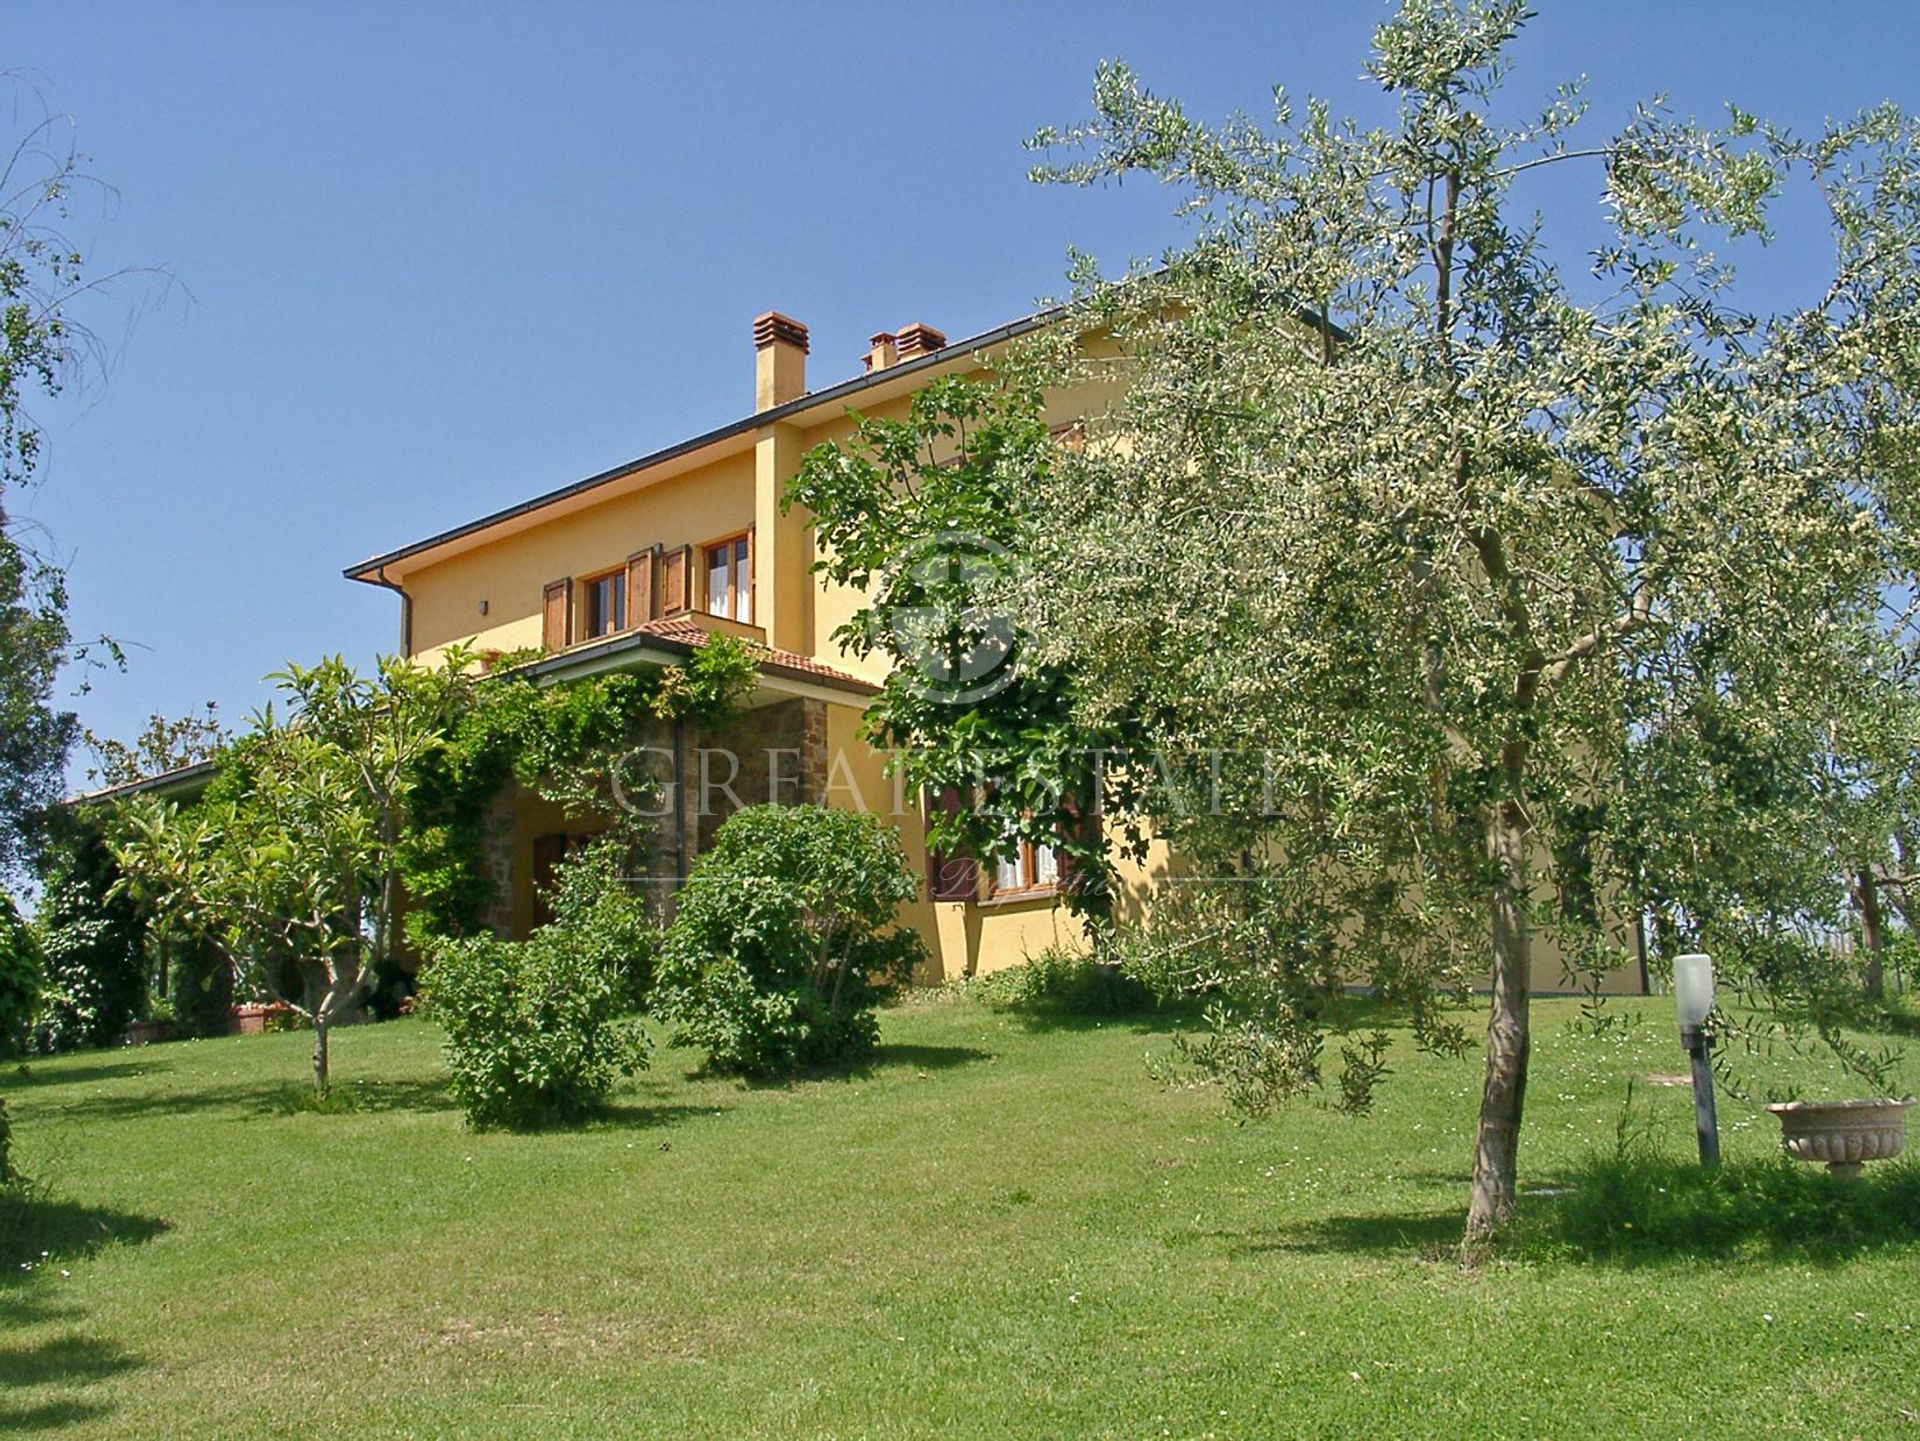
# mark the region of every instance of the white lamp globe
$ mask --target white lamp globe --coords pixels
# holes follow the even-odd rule
[[[1700,953],[1690,953],[1676,957],[1673,966],[1673,981],[1681,1031],[1685,1033],[1699,1030],[1712,1010],[1714,1002],[1714,981],[1710,956]]]

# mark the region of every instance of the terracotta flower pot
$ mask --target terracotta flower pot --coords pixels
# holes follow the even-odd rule
[[[1848,1101],[1800,1101],[1770,1105],[1766,1108],[1781,1120],[1784,1150],[1799,1159],[1827,1164],[1833,1175],[1850,1179],[1861,1176],[1864,1162],[1895,1157],[1905,1151],[1905,1112],[1913,1101],[1852,1100]]]

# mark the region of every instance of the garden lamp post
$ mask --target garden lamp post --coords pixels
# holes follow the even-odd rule
[[[1714,984],[1711,960],[1707,954],[1691,953],[1675,957],[1673,972],[1681,1041],[1691,1057],[1692,1083],[1699,1151],[1703,1166],[1716,1167],[1720,1160],[1716,1110],[1711,1063],[1712,1034],[1705,1026],[1714,1004]]]

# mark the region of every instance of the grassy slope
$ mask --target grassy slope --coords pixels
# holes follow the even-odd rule
[[[469,1135],[439,1089],[436,1032],[411,1021],[341,1035],[334,1062],[357,1109],[322,1115],[287,1104],[304,1071],[305,1036],[254,1037],[71,1058],[4,1075],[23,1166],[46,1186],[48,1263],[0,1281],[0,1426],[98,1436],[1241,1436],[1914,1435],[1920,1402],[1920,1247],[1892,1248],[1841,1260],[1615,1265],[1543,1256],[1467,1273],[1438,1252],[1459,1228],[1478,1065],[1399,1052],[1377,1115],[1355,1122],[1307,1105],[1245,1128],[1223,1119],[1215,1095],[1156,1088],[1141,1063],[1165,1038],[1133,1023],[1045,1030],[962,999],[935,996],[887,1015],[885,1061],[865,1077],[760,1091],[686,1076],[691,1058],[670,1051],[620,1096],[616,1115],[583,1133],[522,1137]],[[1567,1003],[1543,1004],[1523,1166],[1533,1184],[1613,1137],[1628,1077],[1681,1068],[1663,1003],[1637,1029],[1596,1041],[1571,1034]],[[1729,1155],[1767,1153],[1775,1131],[1756,1104],[1724,1103]],[[1662,1130],[1689,1144],[1685,1090],[1644,1091]],[[1809,1090],[1836,1089],[1819,1064],[1792,1063]]]

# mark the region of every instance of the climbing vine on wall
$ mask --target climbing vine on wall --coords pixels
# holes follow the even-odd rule
[[[514,780],[575,813],[624,814],[616,804],[615,785],[636,780],[620,761],[661,722],[719,723],[736,710],[754,683],[757,662],[751,647],[730,637],[715,636],[678,666],[592,677],[544,688],[511,666],[474,691],[472,706],[458,719],[446,743],[422,761],[408,825],[400,847],[400,874],[408,897],[407,935],[416,946],[431,936],[465,937],[479,933],[494,889],[484,861],[489,810],[501,787]]]

